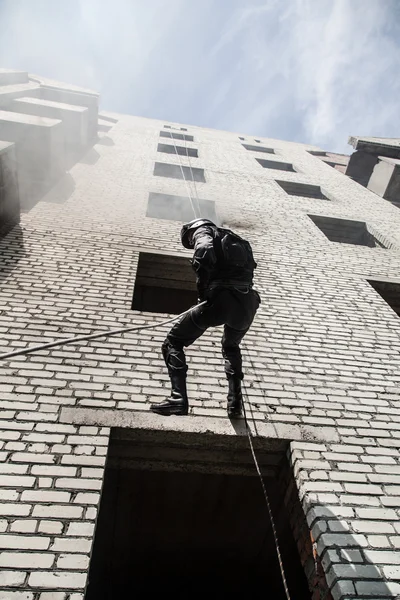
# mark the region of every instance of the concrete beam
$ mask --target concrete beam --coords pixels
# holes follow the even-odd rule
[[[244,420],[231,421],[227,418],[195,417],[194,416],[161,418],[149,412],[84,408],[77,407],[75,408],[63,407],[61,411],[60,422],[73,424],[123,428],[146,429],[153,431],[178,432],[192,434],[200,434],[230,436],[247,436]],[[268,440],[276,447],[277,439],[282,443],[290,441],[325,442],[339,442],[339,436],[334,427],[321,427],[309,425],[297,425],[269,422],[254,424],[250,421],[249,425],[254,436]]]
[[[24,83],[28,83],[28,73],[23,71],[19,71],[1,68],[0,69],[0,86],[7,85],[11,85]]]
[[[65,171],[65,163],[64,140],[62,122],[58,120],[21,114],[7,111],[0,111],[0,139],[16,143],[16,155],[21,205],[27,208],[33,200],[56,180]]]
[[[65,89],[59,89],[48,86],[40,86],[40,98],[56,102],[79,106],[83,106],[88,108],[88,127],[89,141],[93,141],[97,138],[98,124],[98,103],[99,99],[98,95],[81,93]]]
[[[18,183],[15,144],[8,142],[0,141],[0,237],[2,237],[16,225],[20,219],[20,209]]]
[[[25,83],[9,85],[0,85],[0,107],[3,107],[11,101],[17,98],[26,96],[33,97],[38,97],[40,92],[40,85],[37,83],[32,82],[28,83]]]
[[[15,100],[6,107],[7,109],[15,112],[62,120],[65,139],[65,148],[68,159],[72,160],[82,154],[82,150],[87,147],[89,138],[88,121],[88,113],[89,109],[87,107],[68,104],[37,98],[22,97]]]
[[[368,183],[368,189],[387,200],[400,207],[400,160],[380,156],[371,176]]]
[[[366,187],[376,164],[378,163],[378,158],[375,154],[361,150],[357,150],[351,155],[346,171],[346,175],[350,177],[362,185]]]

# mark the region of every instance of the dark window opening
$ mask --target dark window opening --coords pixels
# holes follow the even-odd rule
[[[285,192],[290,195],[296,196],[313,198],[318,199],[322,199],[329,200],[322,192],[320,186],[296,182],[277,180],[276,181]]]
[[[253,151],[261,152],[266,153],[270,153],[275,154],[274,149],[261,146],[257,146],[246,144],[242,144],[242,145],[246,150]]]
[[[379,247],[384,248],[386,247],[373,236],[368,230],[366,223],[357,221],[335,218],[313,215],[307,215],[324,234],[330,241],[335,242],[344,243],[369,247]]]
[[[160,131],[160,137],[170,138],[189,141],[193,142],[195,140],[194,139],[192,135],[176,133],[168,132],[164,131]]]
[[[215,201],[192,198],[161,193],[150,192],[149,195],[146,216],[153,218],[187,222],[195,218],[200,217],[209,219],[218,225],[218,219],[215,210]]]
[[[112,429],[99,514],[90,566],[86,600],[117,600],[128,597],[127,589],[137,598],[170,597],[178,600],[192,598],[255,598],[261,596],[275,600],[285,600],[286,596],[283,587],[271,528],[263,495],[246,442],[235,436],[230,443],[216,435]],[[311,596],[290,527],[288,512],[272,466],[284,460],[280,453],[262,451],[262,468],[274,515],[289,589],[292,597],[297,600],[310,600]]]
[[[177,128],[179,127],[175,127],[168,125],[164,125],[164,128],[169,129],[184,131],[187,131],[187,128],[181,127]]]
[[[310,150],[307,152],[314,156],[327,156],[327,152],[325,151],[312,151]]]
[[[295,172],[295,171],[292,164],[284,162],[281,162],[268,160],[256,158],[257,161],[262,167],[277,170],[288,171]]]
[[[255,139],[254,141],[258,143],[261,143],[261,140]]]
[[[239,135],[239,139],[243,141],[244,141],[245,138],[244,137],[240,137]]]
[[[163,144],[159,143],[156,151],[171,154],[177,154],[185,156],[193,157],[198,158],[198,150],[193,148],[189,148],[181,146],[176,146],[168,144]]]
[[[178,257],[167,255],[144,253],[140,252],[131,307],[134,310],[158,313],[166,313],[179,314],[197,303],[197,292],[194,273],[192,269],[188,258]]]
[[[389,282],[370,280],[368,282],[374,289],[386,302],[400,318],[400,283]]]
[[[204,169],[171,164],[165,163],[156,162],[153,173],[155,176],[159,176],[172,178],[179,179],[184,179],[188,181],[206,182],[204,174]]]

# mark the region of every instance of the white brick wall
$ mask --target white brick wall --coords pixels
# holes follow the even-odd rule
[[[221,218],[251,240],[258,261],[257,284],[264,300],[244,346],[247,386],[255,420],[273,435],[299,440],[291,443],[291,459],[303,504],[335,600],[347,600],[355,595],[382,598],[400,596],[400,403],[400,320],[365,280],[398,277],[400,262],[400,211],[306,152],[307,146],[263,138],[263,145],[277,149],[275,159],[293,163],[298,173],[264,170],[253,157],[259,156],[243,148],[237,134],[187,127],[196,140],[188,145],[199,149],[199,159],[190,159],[193,166],[204,168],[207,183],[196,183],[199,197],[215,201]],[[109,436],[108,427],[67,424],[58,421],[61,407],[96,408],[147,412],[150,403],[167,395],[168,381],[159,350],[166,328],[57,348],[0,363],[0,600],[82,600]],[[49,193],[0,244],[3,269],[0,298],[0,351],[123,325],[150,323],[160,319],[160,315],[131,313],[130,306],[139,251],[182,252],[179,241],[180,222],[144,218],[149,191],[186,195],[185,182],[152,175],[155,160],[179,164],[179,158],[156,152],[161,122],[122,115],[108,135],[114,145],[96,144],[96,164],[77,163],[70,173],[76,189],[65,199],[61,185]],[[220,331],[212,331],[188,351],[191,415],[187,420],[210,416],[226,423],[225,403],[226,389],[219,344]],[[366,221],[392,248],[387,250],[331,243],[307,217],[307,213]],[[289,197],[273,179],[318,184],[331,201]]]

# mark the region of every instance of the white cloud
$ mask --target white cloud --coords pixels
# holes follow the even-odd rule
[[[400,136],[398,101],[400,89],[400,7],[397,0],[238,0],[203,0],[196,2],[181,0],[71,0],[63,3],[52,0],[3,0],[0,4],[0,61],[4,66],[25,69],[40,75],[99,90],[107,109],[259,135],[299,141],[345,151],[348,134]]]
[[[392,17],[393,3],[338,0],[331,3],[330,8],[321,19],[320,15],[315,16],[314,4],[297,0],[295,27],[293,39],[293,55],[297,57],[298,98],[304,106],[306,129],[312,142],[330,144],[336,147],[343,144],[345,132],[366,135],[373,130],[392,128],[392,136],[400,132],[399,121],[392,121],[399,88],[398,78],[385,86],[384,74],[400,72],[400,63],[397,43],[383,32]],[[385,102],[381,107],[377,106],[376,98]],[[382,84],[386,89],[382,96]]]
[[[282,125],[296,113],[297,127],[303,141],[333,149],[345,151],[349,134],[400,136],[400,119],[398,115],[398,99],[400,88],[400,67],[399,38],[390,30],[396,11],[395,2],[374,0],[317,0],[292,0],[284,5],[266,1],[262,6],[258,6],[252,11],[247,8],[233,16],[212,52],[213,56],[230,47],[239,47],[243,92],[229,108],[224,121],[232,120],[240,130],[267,135],[271,128],[276,136],[277,122]],[[400,22],[397,20],[397,31],[400,36]]]

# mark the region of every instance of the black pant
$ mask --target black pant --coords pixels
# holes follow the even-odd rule
[[[237,288],[217,288],[209,292],[207,304],[200,306],[195,306],[173,326],[162,346],[163,356],[170,375],[179,371],[186,374],[187,366],[183,348],[189,346],[205,332],[208,327],[224,325],[224,331],[222,339],[222,353],[225,360],[225,372],[228,379],[234,377],[243,379],[241,351],[239,345],[250,326],[260,303],[260,297],[256,291]]]

